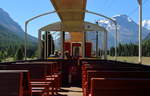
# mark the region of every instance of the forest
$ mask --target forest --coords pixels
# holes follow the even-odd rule
[[[23,59],[24,55],[24,45],[23,45],[20,43],[15,43],[17,44],[13,43],[6,43],[8,44],[3,44],[6,46],[2,46],[0,43],[0,51],[1,49],[0,54],[0,62],[3,61],[5,61],[5,59],[12,58],[13,58],[13,61],[18,60],[23,60],[24,58]],[[37,45],[33,44],[34,45],[30,44],[29,43],[27,50],[27,54],[28,52],[27,57],[28,58],[32,58],[36,57],[37,53],[36,55]]]
[[[122,44],[120,42],[117,48],[117,56],[138,56],[138,44],[132,44],[134,43],[126,44]],[[144,40],[142,43],[142,56],[149,57],[150,55],[150,40]],[[110,56],[114,56],[115,54],[115,48],[113,47],[111,47],[109,52]]]

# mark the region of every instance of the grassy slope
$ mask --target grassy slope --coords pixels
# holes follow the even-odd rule
[[[23,43],[23,40],[14,34],[12,32],[1,26],[0,27],[0,47],[6,47],[11,44],[15,44],[13,45],[17,44],[16,45],[21,43],[22,41]]]

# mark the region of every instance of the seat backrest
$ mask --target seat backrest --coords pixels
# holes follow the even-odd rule
[[[91,59],[93,60],[87,59],[83,60],[81,60],[82,65],[88,64],[91,65],[96,65],[104,67],[139,67],[144,68],[148,69],[146,68],[150,69],[150,67],[140,64],[129,63],[125,62],[116,61],[108,60],[103,60],[97,59],[99,60],[95,59]]]
[[[26,70],[0,70],[0,96],[31,96],[31,89],[30,84],[28,80],[30,79],[26,77],[28,77],[28,71]]]
[[[3,65],[5,64],[1,65],[0,64],[0,69],[5,70],[29,70],[30,72],[31,79],[45,79],[45,76],[49,75],[52,71],[53,73],[54,68],[55,68],[57,67],[53,67],[55,63],[55,65],[58,63],[54,62],[44,61],[46,62],[20,62],[14,63],[10,65]]]
[[[24,70],[29,70],[30,72],[30,78],[33,79],[44,79],[46,75],[46,64],[31,64],[33,63],[29,64],[23,64],[19,63],[21,64],[13,64],[8,66],[7,68],[9,69],[16,70],[21,70],[19,69]]]
[[[149,72],[141,71],[98,71],[100,72],[96,71],[88,71],[87,74],[87,79],[86,79],[88,84],[87,87],[89,89],[90,89],[91,81],[92,78],[130,78],[143,79],[143,78],[146,79],[144,78],[150,79],[150,70]]]
[[[87,71],[87,77],[90,78],[100,77],[101,78],[150,78],[150,71]]]
[[[92,81],[91,86],[91,96],[149,96],[150,94],[149,89],[150,91],[150,79],[136,79],[122,78],[124,79],[118,78],[92,78],[91,83]]]

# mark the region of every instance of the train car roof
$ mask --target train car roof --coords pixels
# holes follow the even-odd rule
[[[50,0],[52,3],[54,7],[57,12],[57,13],[60,18],[63,25],[62,28],[64,32],[66,30],[70,32],[75,32],[75,31],[79,32],[80,30],[80,32],[84,31],[84,27],[83,29],[84,24],[85,12],[82,11],[86,10],[86,4],[87,0]]]

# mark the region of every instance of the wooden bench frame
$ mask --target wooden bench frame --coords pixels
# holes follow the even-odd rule
[[[5,76],[6,80],[5,81],[1,81],[3,79],[0,79],[0,82],[2,82],[2,83],[6,81],[7,83],[9,80],[13,81],[13,79],[16,80],[18,80],[19,85],[18,88],[20,88],[15,90],[18,90],[19,94],[18,92],[18,96],[32,96],[31,89],[30,80],[29,75],[29,71],[27,70],[0,70],[0,74],[1,76],[5,75],[6,77]],[[12,90],[10,89],[9,88],[11,88],[7,86],[9,85],[4,85],[8,87],[8,88],[6,91],[8,93],[9,94],[7,91],[8,90]],[[8,76],[14,76],[12,78]],[[18,85],[16,84],[12,86],[16,86],[15,85],[17,86]],[[14,96],[15,95],[8,95],[10,96]],[[4,77],[0,77],[1,78],[5,79],[4,78]],[[2,89],[2,84],[1,87]],[[12,88],[14,89],[15,87]],[[12,83],[14,84],[14,82]],[[15,77],[16,76],[18,77]]]
[[[47,96],[49,93],[49,89],[51,89],[51,91],[50,91],[52,94],[53,95],[59,90],[61,85],[59,83],[60,81],[58,80],[62,80],[59,78],[61,78],[61,74],[59,74],[61,73],[57,74],[59,70],[59,64],[58,66],[55,62],[51,62],[48,61],[44,62],[29,62],[31,63],[27,62],[23,62],[8,64],[10,65],[5,66],[6,70],[7,68],[7,66],[9,67],[12,66],[14,66],[9,69],[15,69],[19,70],[22,69],[26,69],[30,71],[33,70],[29,68],[29,70],[27,66],[30,65],[28,66],[34,65],[32,66],[40,65],[44,66],[45,64],[45,70],[44,68],[45,72],[42,74],[46,74],[42,76],[44,78],[36,78],[38,79],[31,78],[31,84],[33,88],[37,87],[41,87],[42,90],[44,86],[44,90],[42,91],[37,93],[42,94],[43,91],[46,92],[47,90]],[[46,85],[50,86],[49,87],[51,86],[53,88],[48,88]],[[20,68],[15,68],[15,66],[19,67]],[[31,76],[32,78],[32,75]]]
[[[150,94],[149,92],[150,88],[150,79],[136,79],[132,78],[134,79],[124,78],[92,78],[91,83],[92,81],[91,85],[91,89],[90,94],[89,96],[145,96],[145,95],[149,96]]]

